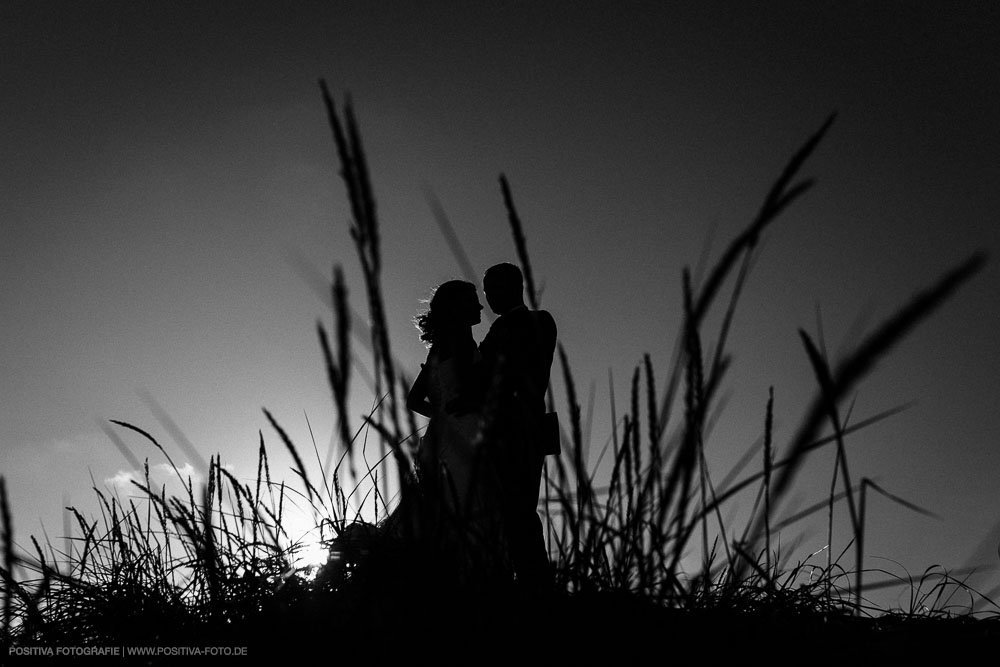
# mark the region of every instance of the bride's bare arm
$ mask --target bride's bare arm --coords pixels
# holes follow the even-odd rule
[[[406,399],[406,407],[411,411],[429,418],[432,416],[432,408],[428,400],[428,395],[426,385],[426,378],[424,368],[422,363],[421,370],[411,386]]]

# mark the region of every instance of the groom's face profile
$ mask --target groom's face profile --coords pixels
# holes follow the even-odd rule
[[[488,290],[484,290],[486,295],[486,300],[490,307],[492,312],[497,315],[503,314],[502,311],[496,299],[495,292]]]

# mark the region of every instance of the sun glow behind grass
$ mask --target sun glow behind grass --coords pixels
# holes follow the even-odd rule
[[[285,516],[283,526],[288,534],[290,545],[289,550],[292,560],[292,565],[298,574],[310,580],[316,576],[317,570],[327,564],[330,554],[328,543],[331,537],[329,529],[324,530],[323,524],[319,524],[309,515],[300,511],[294,510]]]

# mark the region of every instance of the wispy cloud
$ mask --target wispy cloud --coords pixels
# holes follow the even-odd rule
[[[187,485],[189,478],[193,485],[197,486],[204,481],[203,477],[189,461],[175,470],[169,463],[154,464],[149,467],[150,487],[157,490],[166,485],[168,494],[179,481],[183,486]],[[130,493],[136,490],[133,481],[144,483],[144,473],[136,470],[119,470],[115,475],[104,480],[105,484],[117,491]],[[230,469],[231,465],[226,464],[225,468]]]
[[[106,485],[120,491],[134,488],[131,481],[137,481],[140,479],[133,471],[123,471],[119,470],[113,477],[104,479]]]

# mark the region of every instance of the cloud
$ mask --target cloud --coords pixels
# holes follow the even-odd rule
[[[152,479],[165,482],[170,480],[175,479],[179,476],[180,480],[186,484],[189,478],[195,485],[202,481],[201,476],[197,473],[192,464],[188,462],[176,470],[169,464],[165,463],[156,464],[150,468],[150,475]]]
[[[191,463],[187,462],[176,470],[168,463],[153,464],[149,468],[150,488],[154,491],[158,491],[165,486],[169,496],[187,486],[189,478],[194,487],[198,487],[204,480]],[[132,493],[138,491],[133,483],[133,480],[145,485],[145,476],[142,471],[130,470],[119,470],[115,475],[104,480],[105,484],[116,491]]]
[[[113,488],[119,491],[130,489],[134,489],[132,482],[140,479],[133,471],[123,471],[119,470],[113,477],[104,479],[105,485]]]

